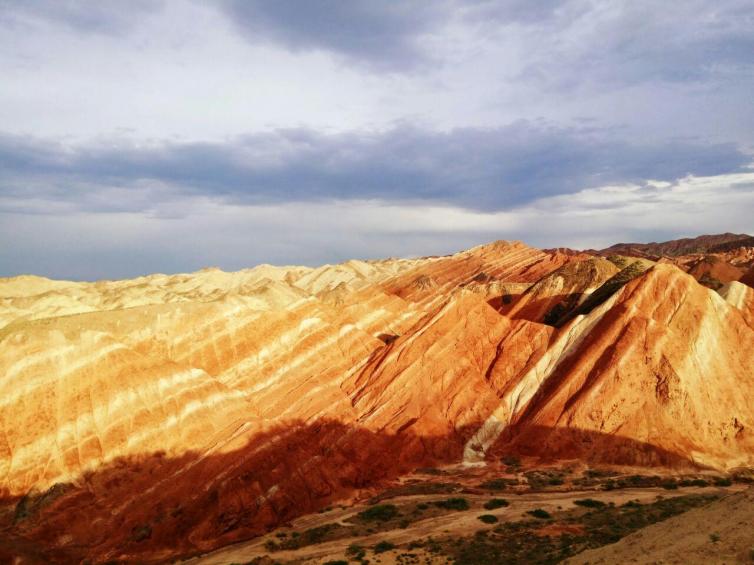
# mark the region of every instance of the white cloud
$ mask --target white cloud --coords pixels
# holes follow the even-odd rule
[[[754,173],[707,177],[688,177],[665,186],[647,185],[609,186],[537,201],[529,206],[496,213],[478,212],[455,207],[426,205],[420,202],[405,204],[375,201],[343,201],[326,204],[297,202],[266,206],[232,205],[204,197],[180,200],[178,211],[166,203],[152,213],[77,213],[57,215],[4,214],[0,223],[0,239],[15,243],[0,250],[0,268],[3,275],[26,272],[76,278],[126,277],[151,272],[180,272],[213,265],[232,270],[264,262],[313,265],[336,260],[449,253],[495,239],[519,239],[539,247],[601,248],[620,241],[647,241],[725,231],[752,232],[751,211],[754,207]]]

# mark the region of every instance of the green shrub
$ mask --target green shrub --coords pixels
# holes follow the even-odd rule
[[[684,479],[679,482],[679,485],[685,487],[695,486],[696,487],[705,487],[709,485],[709,482],[703,479],[699,478],[693,479]]]
[[[725,477],[715,477],[714,482],[715,486],[731,486],[733,481],[729,478]]]
[[[346,550],[346,555],[356,560],[360,560],[364,558],[366,554],[366,552],[364,548],[356,544],[350,544]]]
[[[590,508],[600,508],[606,506],[604,502],[597,500],[587,498],[589,499],[584,499],[574,500],[574,504],[580,506]]]
[[[348,561],[344,560],[331,560],[326,562],[322,565],[348,565]]]
[[[264,542],[264,547],[266,551],[273,552],[277,551],[281,548],[280,547],[274,540],[268,540]]]
[[[507,485],[507,481],[504,479],[491,479],[480,484],[480,488],[491,490],[504,490]]]
[[[509,502],[505,499],[493,498],[484,504],[483,507],[488,510],[493,510],[498,508],[505,507],[509,506]]]
[[[395,545],[387,541],[381,541],[374,546],[373,550],[375,554],[383,553],[384,552],[389,551],[395,548]]]
[[[551,517],[550,513],[540,508],[538,508],[531,511],[528,511],[527,514],[540,519],[547,519],[551,518]]]
[[[678,485],[676,481],[672,479],[661,482],[661,486],[662,488],[668,490],[676,490],[678,489]]]
[[[366,521],[388,521],[395,517],[399,514],[397,507],[393,505],[375,505],[359,513],[358,517]]]
[[[456,510],[461,511],[469,509],[468,501],[464,498],[451,498],[441,501],[434,502],[435,506],[448,510]]]
[[[490,514],[484,514],[486,515],[481,515],[477,517],[478,519],[484,523],[489,524],[497,523],[499,519],[495,516]]]

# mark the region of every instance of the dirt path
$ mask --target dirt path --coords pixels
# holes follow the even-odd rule
[[[670,491],[659,488],[622,489],[610,491],[574,490],[566,492],[547,492],[516,494],[504,492],[497,496],[508,499],[510,506],[490,511],[481,506],[494,495],[453,495],[464,497],[471,506],[470,510],[453,512],[412,522],[407,528],[382,531],[364,536],[343,538],[292,550],[277,551],[271,554],[264,546],[266,541],[276,539],[275,534],[282,531],[303,530],[331,523],[345,523],[351,517],[365,509],[365,504],[302,517],[293,522],[293,528],[282,528],[254,540],[230,546],[191,560],[190,563],[206,565],[227,565],[233,563],[242,563],[263,555],[270,555],[277,561],[289,561],[314,563],[328,559],[343,559],[347,547],[352,544],[368,547],[384,541],[399,545],[430,537],[467,536],[487,527],[476,518],[482,514],[494,514],[502,522],[522,519],[527,511],[539,508],[549,511],[571,508],[575,499],[591,498],[619,505],[634,499],[644,503],[654,502],[658,496],[669,498],[687,494],[716,493],[738,491],[742,488],[734,486],[724,489],[716,487],[697,488],[689,487]],[[448,498],[447,495],[420,495],[396,497],[386,501],[392,504],[399,505],[411,502],[431,502]],[[394,556],[387,553],[380,557],[382,565],[393,562]],[[446,562],[442,556],[438,562]]]

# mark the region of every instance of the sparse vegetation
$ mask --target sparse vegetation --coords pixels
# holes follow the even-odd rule
[[[457,565],[484,565],[513,564],[520,565],[557,563],[588,548],[599,547],[616,541],[634,531],[709,502],[717,497],[713,495],[701,495],[697,494],[658,500],[651,504],[642,505],[633,501],[619,507],[607,504],[594,507],[587,505],[589,513],[577,508],[560,512],[551,518],[557,525],[571,530],[560,534],[542,534],[543,523],[541,519],[501,523],[489,530],[483,530],[470,537],[444,540],[440,542],[440,553],[446,555]]]
[[[468,501],[464,498],[449,498],[449,499],[434,502],[435,506],[448,510],[456,510],[461,511],[469,509]]]
[[[395,545],[387,541],[381,541],[374,546],[373,550],[375,554],[383,553],[391,550],[395,548]]]
[[[574,500],[574,504],[580,506],[590,508],[600,508],[606,506],[604,502],[597,500],[588,498],[584,499]]]
[[[388,521],[395,517],[399,514],[397,507],[393,505],[375,505],[359,513],[358,517],[363,520],[368,521]]]
[[[366,554],[366,550],[361,546],[357,544],[352,544],[348,546],[345,552],[347,556],[356,560],[362,559]]]
[[[505,499],[493,498],[485,503],[483,506],[486,510],[492,510],[500,508],[509,506],[509,502]]]
[[[541,489],[550,486],[556,486],[564,484],[565,475],[563,471],[557,470],[535,470],[531,471],[528,471],[524,474],[529,484],[532,489]]]
[[[278,551],[282,549],[290,550],[320,543],[327,540],[336,538],[347,529],[339,524],[326,524],[308,529],[303,532],[293,532],[290,537],[286,539],[282,539],[278,542],[269,539],[264,545],[266,550],[271,552]]]
[[[482,482],[479,486],[484,489],[489,490],[494,490],[498,491],[503,490],[510,484],[517,484],[517,480],[510,480],[502,478],[496,478],[498,479],[493,479]]]
[[[551,518],[551,514],[548,512],[540,508],[535,509],[527,512],[527,514],[539,519],[547,519]]]
[[[478,516],[478,519],[482,522],[488,524],[497,523],[499,519],[495,516],[490,514],[484,514],[486,515],[482,515]]]

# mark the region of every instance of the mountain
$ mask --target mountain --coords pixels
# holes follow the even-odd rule
[[[539,250],[519,242],[499,241],[448,256],[349,262],[316,268],[260,266],[230,274],[213,268],[181,275],[153,275],[125,281],[70,282],[25,276],[0,281],[0,541],[32,562],[125,561],[164,562],[258,536],[293,519],[371,491],[418,468],[456,464],[472,469],[507,456],[682,470],[725,470],[754,465],[754,372],[754,290],[734,280],[713,291],[675,264],[611,254],[609,259],[563,249]]]
[[[732,250],[741,247],[754,247],[754,237],[746,234],[723,233],[725,234],[704,235],[693,238],[685,238],[658,243],[654,242],[648,243],[621,243],[615,244],[598,252],[603,255],[622,255],[637,256],[657,259],[661,257],[675,257],[697,253],[712,253]]]

